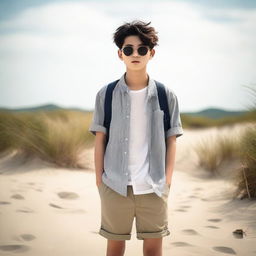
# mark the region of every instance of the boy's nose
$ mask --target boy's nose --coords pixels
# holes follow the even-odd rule
[[[134,49],[132,55],[133,56],[138,56],[139,55],[137,49]]]

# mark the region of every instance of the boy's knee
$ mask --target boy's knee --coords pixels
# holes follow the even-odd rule
[[[158,238],[160,239],[144,239],[143,251],[144,255],[145,256],[162,256],[162,238]]]
[[[112,240],[108,239],[107,250],[107,255],[105,256],[123,256],[125,251],[125,240]]]

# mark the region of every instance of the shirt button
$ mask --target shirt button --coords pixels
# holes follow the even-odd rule
[[[128,139],[129,138],[125,138],[126,142]]]
[[[129,173],[125,173],[126,177],[128,174]]]
[[[124,152],[125,155],[127,152]]]
[[[125,116],[128,118],[129,118],[129,115]]]

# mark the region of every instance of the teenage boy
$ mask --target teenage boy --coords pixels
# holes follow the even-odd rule
[[[154,48],[157,44],[158,38],[157,33],[153,27],[149,26],[151,22],[147,23],[136,20],[130,23],[126,22],[115,31],[113,38],[118,48],[118,56],[126,66],[126,70],[117,83],[112,93],[112,114],[109,130],[104,123],[105,97],[108,83],[97,92],[92,124],[89,129],[95,136],[95,152],[94,156],[96,176],[96,183],[101,201],[101,225],[99,234],[108,239],[106,256],[124,255],[125,249],[125,240],[130,240],[134,216],[136,219],[137,239],[143,240],[143,250],[144,256],[152,255],[157,256],[162,256],[162,238],[169,235],[168,224],[168,198],[174,165],[176,149],[176,138],[183,134],[177,97],[171,89],[164,85],[170,116],[169,130],[165,130],[163,121],[164,111],[160,109],[156,82],[147,73],[146,69],[148,61],[156,54]]]

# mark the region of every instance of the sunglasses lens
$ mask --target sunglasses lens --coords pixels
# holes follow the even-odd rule
[[[146,55],[148,51],[148,48],[144,46],[138,48],[138,53],[142,56]]]
[[[130,56],[133,52],[133,48],[131,46],[127,46],[123,48],[123,52],[126,56]],[[148,48],[144,46],[142,46],[138,48],[138,54],[142,56],[146,55],[148,51]]]
[[[123,52],[126,56],[130,56],[133,52],[133,48],[129,46],[123,48]]]

